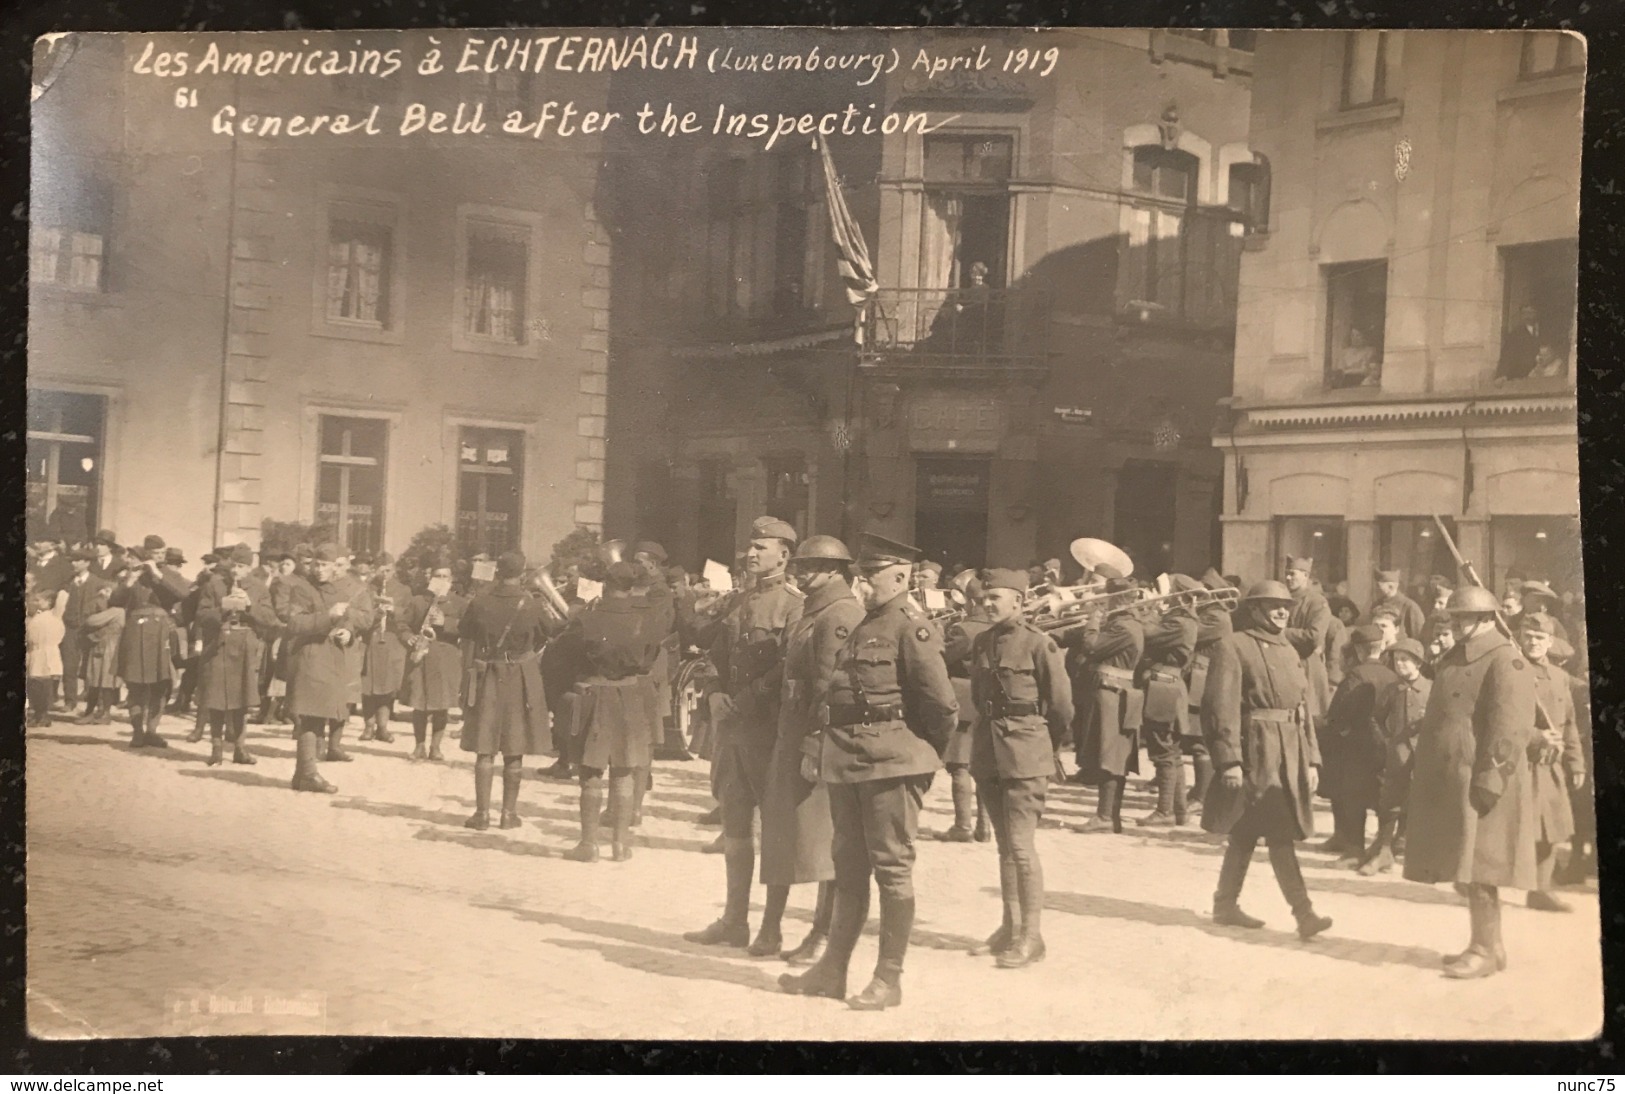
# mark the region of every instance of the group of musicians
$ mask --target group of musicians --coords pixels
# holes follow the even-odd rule
[[[722,916],[686,939],[787,960],[782,989],[871,1010],[897,1006],[916,904],[912,876],[921,802],[938,768],[948,768],[955,821],[939,839],[996,842],[1002,907],[999,925],[976,951],[1009,970],[1042,961],[1043,874],[1035,839],[1050,781],[1064,777],[1059,750],[1073,741],[1080,780],[1098,788],[1096,812],[1078,832],[1121,833],[1124,788],[1143,742],[1154,768],[1155,808],[1136,825],[1169,828],[1200,814],[1204,829],[1229,836],[1212,909],[1216,924],[1257,929],[1238,901],[1254,848],[1261,839],[1304,941],[1332,926],[1311,904],[1294,847],[1314,832],[1313,803],[1332,742],[1348,735],[1326,683],[1325,600],[1307,581],[1308,560],[1289,560],[1287,582],[1261,581],[1243,593],[1214,571],[1135,582],[1130,559],[1097,540],[1074,543],[1084,583],[1035,587],[1029,571],[999,568],[957,575],[945,601],[918,549],[866,533],[855,557],[843,541],[763,516],[753,523],[739,590],[705,598],[671,587],[658,543],[615,544],[603,558],[601,597],[570,602],[516,550],[496,558],[490,582],[458,591],[449,559],[430,559],[406,586],[388,556],[354,560],[330,543],[279,558],[268,583],[255,573],[249,547],[222,548],[192,590],[149,548],[134,552],[96,608],[117,610],[135,637],[164,629],[141,621],[190,594],[198,638],[189,652],[171,631],[154,636],[176,664],[195,660],[200,723],[212,736],[211,762],[255,763],[244,745],[249,708],[281,697],[265,680],[283,680],[297,745],[293,790],[333,794],[318,764],[351,760],[340,742],[351,712],[362,713],[365,739],[387,740],[395,699],[412,707],[417,759],[439,760],[450,708],[462,710],[461,750],[474,754],[476,805],[467,827],[489,828],[496,755],[504,760],[499,828],[517,828],[523,757],[554,755],[550,775],[574,774],[580,785],[580,841],[564,857],[596,863],[606,820],[613,861],[629,859],[654,756],[672,732],[674,666],[682,648],[702,649],[717,677],[705,704],[725,878]],[[1510,642],[1494,595],[1468,584],[1448,597],[1453,645],[1428,664],[1433,691],[1409,689],[1408,716],[1375,720],[1383,817],[1409,814],[1408,878],[1456,882],[1472,908],[1472,945],[1444,966],[1450,977],[1485,976],[1505,967],[1496,887],[1549,888],[1553,824],[1543,824],[1541,765],[1551,766],[1574,712],[1557,701],[1539,637],[1552,626],[1533,611],[1522,650]],[[848,998],[848,965],[869,914],[872,877],[879,888],[879,959],[869,983]],[[173,677],[159,671],[149,694],[129,678],[134,747],[162,747],[155,714]],[[787,949],[781,923],[791,886],[819,886],[811,932]],[[766,897],[754,937],[748,916],[758,878]],[[1364,843],[1364,810],[1357,835],[1341,822],[1334,838]],[[1377,840],[1392,865],[1393,832],[1384,821]],[[66,601],[86,586],[77,555]],[[1379,628],[1357,629],[1362,647],[1383,641]],[[1423,661],[1415,635],[1394,651]],[[1372,674],[1353,671],[1338,688],[1364,686]],[[1196,786],[1185,786],[1185,754],[1192,755]]]

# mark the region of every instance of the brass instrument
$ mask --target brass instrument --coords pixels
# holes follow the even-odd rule
[[[436,625],[430,621],[445,599],[437,596],[432,602],[417,633],[408,640],[408,655],[411,662],[415,664],[425,658],[432,643],[437,637]]]
[[[536,585],[541,597],[543,608],[558,622],[568,621],[570,611],[568,603],[558,590],[545,570],[536,574]]]
[[[1165,606],[1169,607],[1184,606],[1195,612],[1216,604],[1228,611],[1234,611],[1239,604],[1240,590],[1230,587],[1215,589],[1205,588],[1145,597],[1139,601],[1136,607],[1159,609]]]
[[[1134,588],[1108,593],[1100,582],[1074,586],[1039,585],[1030,590],[1021,612],[1032,626],[1051,635],[1087,625],[1093,621],[1131,608],[1145,600],[1143,590]]]

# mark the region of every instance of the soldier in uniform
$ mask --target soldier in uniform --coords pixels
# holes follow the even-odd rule
[[[132,730],[131,748],[168,747],[156,730],[163,710],[164,695],[175,674],[181,651],[176,628],[168,613],[156,603],[156,582],[137,582],[124,596],[125,623],[121,634],[118,656],[118,673],[129,689],[129,713]]]
[[[862,594],[866,612],[836,656],[827,699],[828,714],[816,765],[817,777],[828,786],[834,832],[835,901],[826,953],[802,975],[786,974],[779,981],[788,993],[842,998],[852,951],[867,919],[871,875],[878,882],[881,903],[879,957],[873,980],[847,1004],[857,1010],[877,1010],[901,1004],[901,975],[915,912],[912,871],[920,803],[957,722],[957,707],[938,632],[908,597],[911,571],[919,550],[872,534],[865,534],[859,562],[866,578]]]
[[[247,711],[258,698],[258,682],[265,635],[273,633],[278,625],[266,585],[251,573],[254,553],[246,544],[235,545],[202,582],[195,619],[203,639],[203,649],[199,657],[197,703],[206,714],[212,743],[210,765],[222,763],[225,741],[232,742],[234,763],[252,765],[257,761],[245,748]]]
[[[1200,711],[1213,651],[1220,642],[1228,640],[1233,631],[1230,611],[1221,600],[1213,600],[1197,611],[1198,629],[1187,673],[1188,713],[1181,743],[1185,752],[1192,756],[1194,782],[1188,796],[1186,810],[1189,817],[1199,816],[1213,775],[1212,761],[1202,731]],[[1211,566],[1201,578],[1202,587],[1216,591],[1234,587]]]
[[[1284,572],[1284,583],[1294,599],[1291,615],[1283,635],[1300,656],[1308,686],[1308,712],[1318,739],[1324,728],[1324,720],[1331,696],[1329,676],[1325,658],[1326,637],[1333,618],[1329,604],[1312,577],[1313,557],[1289,557]],[[1363,837],[1345,833],[1334,825],[1334,834],[1320,846],[1321,850],[1339,853],[1363,849]]]
[[[463,655],[458,644],[463,617],[469,602],[454,591],[450,559],[443,556],[432,562],[425,590],[398,606],[403,641],[410,647],[402,677],[402,701],[412,708],[414,748],[411,758],[415,761],[443,762],[445,758],[441,746],[448,725],[450,708],[460,703],[463,674]]]
[[[1571,906],[1553,894],[1556,847],[1574,836],[1575,826],[1570,793],[1585,786],[1586,770],[1568,673],[1549,660],[1556,629],[1555,621],[1546,611],[1526,610],[1520,617],[1519,641],[1534,676],[1539,704],[1536,711],[1535,736],[1529,750],[1533,777],[1535,803],[1539,818],[1536,847],[1537,886],[1528,892],[1527,903],[1534,910],[1569,913]]]
[[[402,618],[405,607],[412,598],[412,590],[397,579],[394,557],[382,551],[374,558],[371,588],[375,612],[374,625],[367,631],[361,679],[363,728],[359,739],[391,744],[394,739],[389,727],[395,699],[402,686],[406,667],[406,643],[409,632]]]
[[[1142,670],[1145,676],[1144,726],[1148,754],[1154,766],[1157,801],[1154,811],[1136,822],[1141,827],[1167,827],[1184,824],[1187,820],[1185,771],[1180,743],[1188,720],[1188,692],[1185,674],[1197,640],[1200,625],[1192,609],[1176,601],[1167,601],[1160,617],[1145,626]],[[1170,575],[1171,592],[1175,594],[1200,592],[1204,587],[1202,583],[1184,574]]]
[[[677,597],[666,572],[667,552],[657,541],[637,541],[632,547],[632,561],[640,569],[638,591],[656,605],[656,612],[664,620],[665,632],[661,642],[661,653],[652,671],[658,690],[658,708],[661,713],[661,731],[654,755],[662,759],[685,760],[692,759],[682,738],[675,714],[674,688],[676,675],[681,663],[677,617]]]
[[[1426,656],[1419,641],[1406,637],[1387,652],[1388,661],[1398,680],[1379,698],[1377,720],[1384,737],[1385,751],[1379,798],[1379,829],[1375,840],[1356,871],[1364,877],[1391,870],[1395,862],[1395,855],[1403,849],[1405,806],[1409,791],[1416,738],[1432,685],[1422,672]]]
[[[1251,587],[1239,605],[1237,632],[1214,649],[1200,716],[1217,772],[1204,805],[1202,825],[1206,831],[1228,835],[1213,907],[1214,924],[1256,929],[1264,923],[1240,910],[1239,898],[1252,855],[1261,838],[1266,844],[1276,879],[1294,914],[1301,939],[1308,940],[1332,927],[1331,919],[1315,913],[1297,859],[1295,843],[1313,833],[1313,797],[1318,781],[1320,756],[1308,705],[1312,694],[1301,656],[1285,636],[1296,601],[1284,584],[1267,580]]]
[[[827,788],[803,774],[809,755],[815,759],[822,727],[820,712],[827,696],[836,655],[865,613],[848,584],[848,570],[853,561],[845,544],[831,536],[813,536],[799,546],[789,568],[804,597],[801,614],[786,630],[779,723],[761,810],[762,847],[760,880],[767,890],[761,932],[766,938],[780,937],[780,922],[791,885],[817,882],[818,892],[811,932],[798,947],[780,954],[793,966],[811,966],[823,955],[833,910],[834,868],[831,852],[833,833]]]
[[[1420,638],[1427,618],[1419,605],[1401,590],[1403,573],[1397,569],[1375,571],[1376,585],[1379,596],[1368,614],[1368,622],[1374,622],[1377,611],[1386,607],[1393,610],[1398,625],[1399,637]]]
[[[1365,857],[1366,812],[1380,808],[1381,781],[1388,744],[1380,717],[1380,706],[1387,691],[1399,682],[1396,673],[1382,661],[1383,635],[1377,626],[1365,624],[1355,628],[1350,639],[1354,658],[1331,702],[1319,740],[1328,785],[1322,788],[1332,805],[1336,828],[1356,841],[1357,846],[1342,849],[1343,858],[1357,861]]]
[[[722,916],[708,927],[684,935],[688,941],[748,948],[753,956],[777,956],[783,942],[764,931],[753,941],[749,937],[748,915],[751,881],[755,870],[754,817],[763,800],[778,730],[784,631],[801,613],[803,597],[787,580],[786,569],[797,535],[788,523],[768,516],[755,520],[744,564],[753,584],[723,620],[719,638],[712,648],[711,659],[725,682],[731,711],[726,711],[720,735],[716,792],[721,805],[726,879],[726,905]]]
[[[1135,685],[1134,674],[1144,652],[1144,622],[1137,610],[1125,609],[1111,613],[1103,622],[1097,614],[1087,625],[1066,635],[1060,642],[1079,659],[1074,681],[1075,694],[1086,697],[1075,709],[1078,773],[1098,786],[1097,814],[1072,830],[1082,833],[1121,832],[1122,797],[1128,773],[1138,773],[1138,734],[1143,714],[1143,693]],[[1107,578],[1106,593],[1128,592],[1137,586],[1120,575]]]
[[[291,783],[293,790],[334,794],[337,789],[320,775],[318,768],[324,737],[333,723],[341,724],[348,715],[348,666],[346,650],[371,626],[371,610],[345,599],[355,587],[340,570],[338,546],[326,542],[314,550],[306,576],[296,576],[287,581],[285,632],[288,644],[289,710],[295,720],[296,770]]]
[[[1488,589],[1467,585],[1453,593],[1449,606],[1457,641],[1435,667],[1434,684],[1418,735],[1408,806],[1409,832],[1403,872],[1406,879],[1430,884],[1453,882],[1466,890],[1472,939],[1463,954],[1445,958],[1445,976],[1461,979],[1492,976],[1506,965],[1500,929],[1499,887],[1538,888],[1535,845],[1539,823],[1527,750],[1536,730],[1536,677],[1513,644],[1498,630],[1498,601]]]
[[[460,745],[463,751],[475,753],[475,811],[464,826],[477,830],[488,829],[495,754],[500,752],[504,757],[501,828],[518,828],[517,804],[524,756],[546,754],[550,722],[539,662],[540,654],[552,632],[543,604],[521,587],[527,560],[515,549],[501,555],[496,563],[496,580],[476,596],[464,612],[458,629],[471,664],[467,679],[468,694],[461,704],[465,714]]]
[[[976,718],[976,706],[972,699],[970,655],[974,640],[991,625],[984,616],[982,583],[972,575],[965,582],[962,591],[967,600],[964,617],[950,626],[945,637],[945,656],[955,691],[959,714],[957,727],[942,757],[949,775],[954,817],[952,827],[936,834],[937,839],[950,842],[985,842],[989,836],[984,804],[977,793],[975,781],[970,770],[973,726]]]
[[[1003,914],[1001,925],[976,952],[993,954],[1000,968],[1021,968],[1041,960],[1046,952],[1040,929],[1045,887],[1035,840],[1050,776],[1055,772],[1055,752],[1068,731],[1073,716],[1071,687],[1060,646],[1020,614],[1029,579],[1023,570],[995,569],[988,571],[982,590],[983,614],[988,625],[974,640],[970,661],[974,720],[971,767],[981,796],[992,819],[998,851]]]

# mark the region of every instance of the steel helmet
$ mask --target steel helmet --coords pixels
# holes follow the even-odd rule
[[[1247,591],[1242,600],[1247,602],[1264,601],[1278,601],[1290,604],[1294,603],[1294,598],[1290,592],[1283,583],[1272,580],[1266,580],[1253,584]]]
[[[802,542],[795,550],[793,561],[827,560],[851,563],[853,559],[847,546],[837,537],[826,535],[814,535]]]
[[[1500,609],[1500,603],[1491,591],[1481,586],[1464,586],[1451,593],[1445,610],[1452,615],[1461,614],[1496,614]]]

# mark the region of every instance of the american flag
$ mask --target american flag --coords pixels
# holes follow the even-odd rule
[[[838,267],[848,300],[858,311],[857,333],[861,341],[863,326],[862,321],[870,302],[878,291],[874,270],[860,227],[851,214],[843,196],[839,179],[826,141],[814,140],[821,156],[832,235],[838,251]]]

